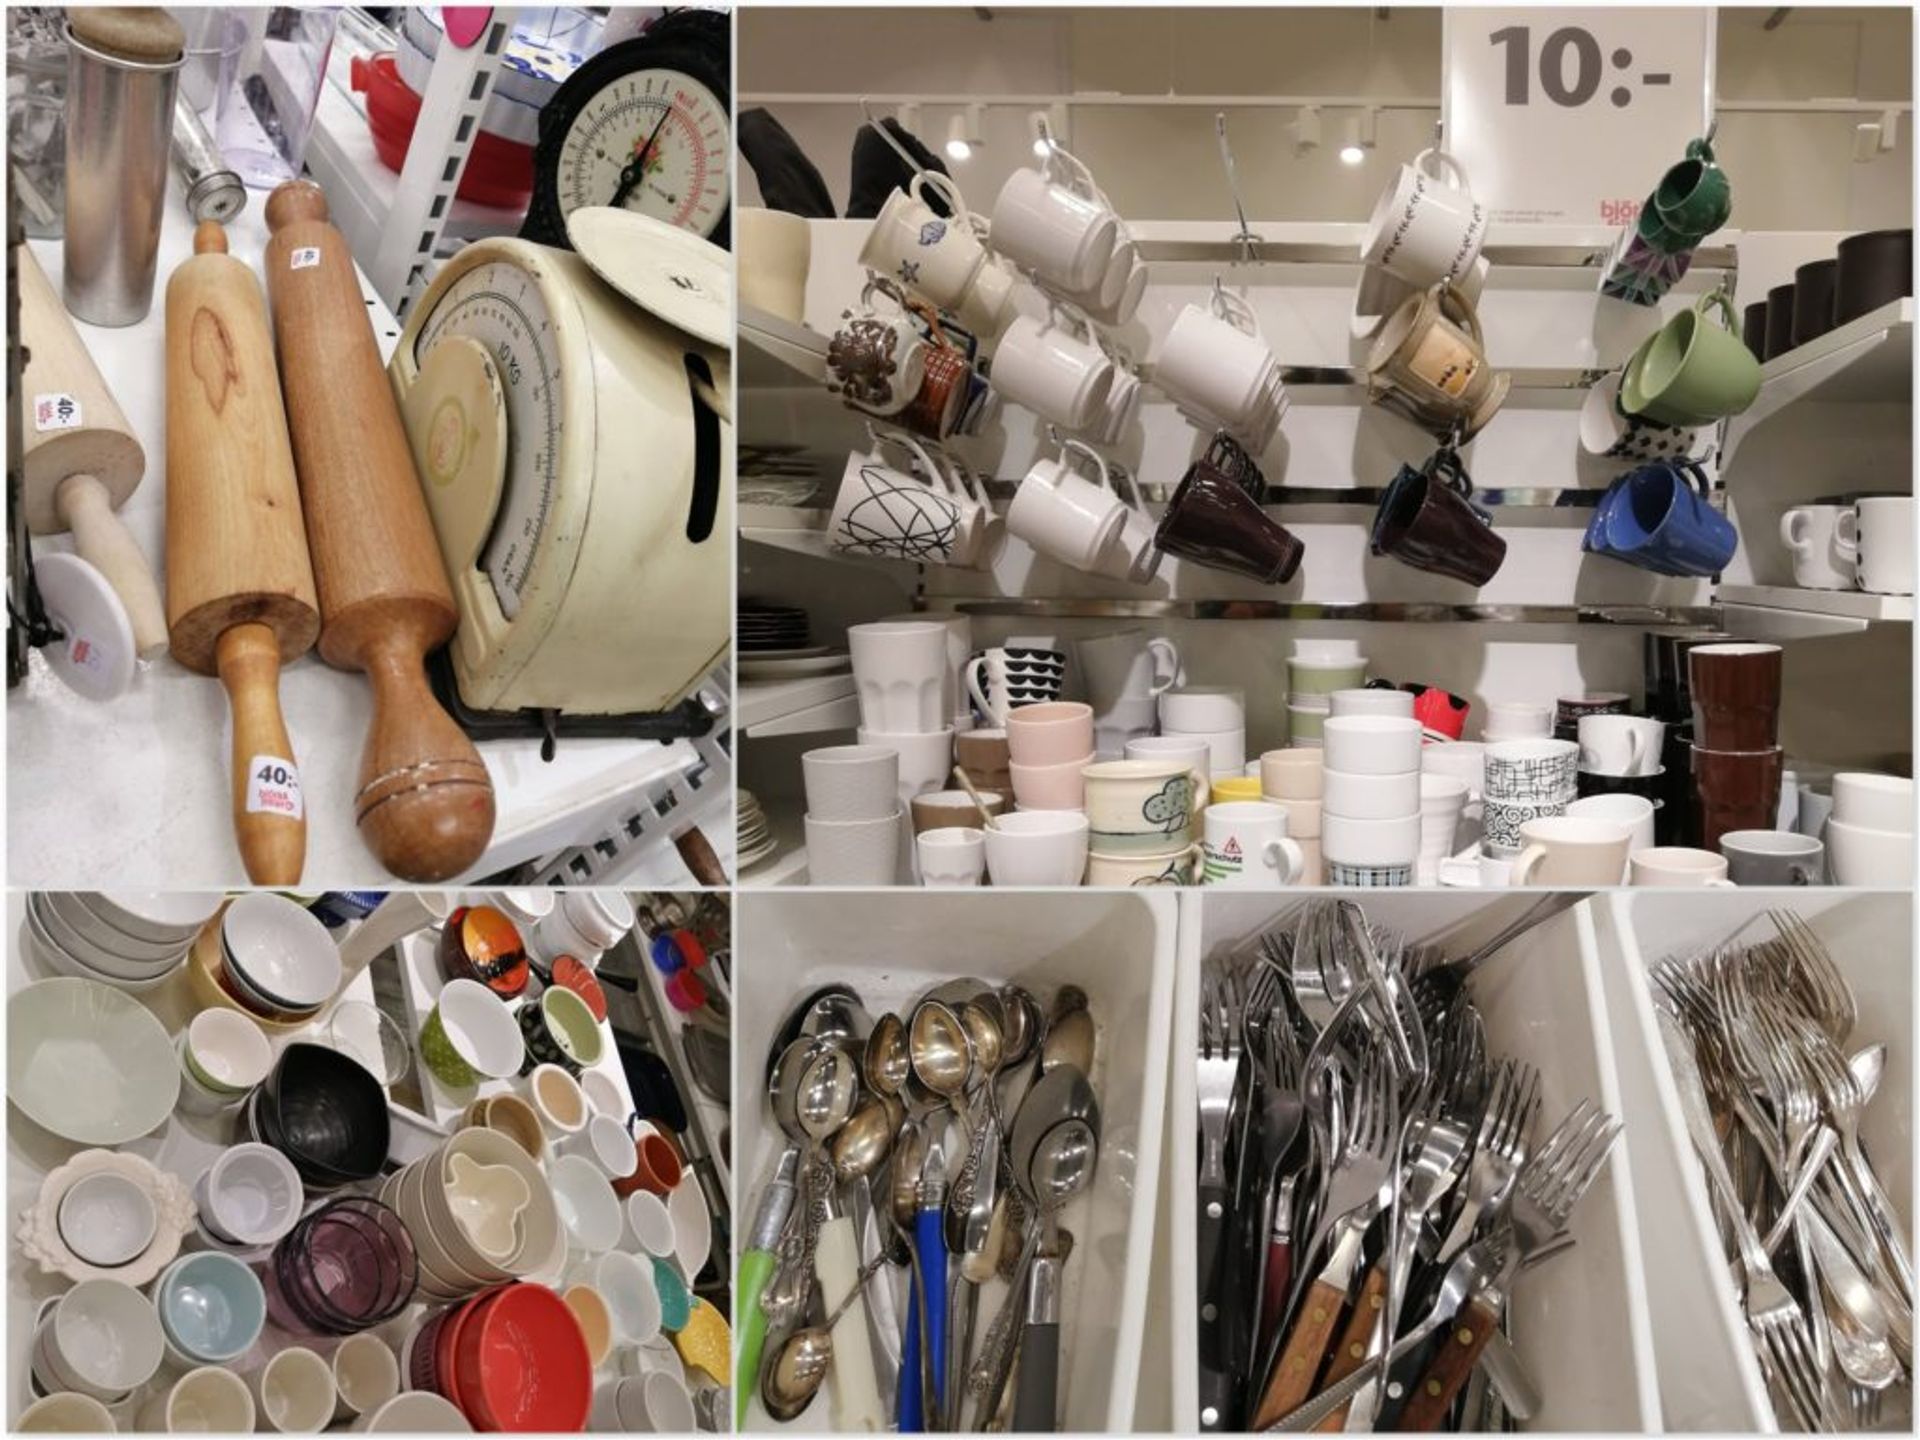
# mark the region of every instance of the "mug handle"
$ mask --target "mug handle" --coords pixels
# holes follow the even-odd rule
[[[1051,181],[1085,198],[1099,202],[1104,200],[1089,168],[1070,152],[1056,143],[1050,146],[1041,173]],[[1060,179],[1055,173],[1056,166],[1066,177]]]
[[[869,426],[869,432],[877,447],[883,447],[890,442],[909,450],[922,468],[922,473],[915,476],[932,488],[951,492],[951,486],[941,468],[936,464],[917,440],[903,432]]]
[[[1733,306],[1723,289],[1715,289],[1702,295],[1692,308],[1703,320],[1709,307],[1719,310],[1727,328],[1737,337],[1740,332],[1740,323]]]
[[[1066,470],[1065,452],[1075,452],[1092,461],[1098,472],[1099,484],[1104,488],[1111,488],[1112,483],[1109,469],[1103,457],[1090,446],[1080,440],[1068,438],[1062,442],[1062,470]]]
[[[1289,837],[1281,837],[1269,842],[1265,848],[1266,863],[1280,872],[1282,886],[1294,885],[1304,870],[1304,853],[1299,844]]]
[[[1705,881],[1702,888],[1717,888],[1736,889],[1740,888],[1735,881],[1725,878],[1712,878]]]
[[[1148,518],[1144,500],[1136,478],[1130,469],[1123,466],[1114,466],[1109,469],[1109,477],[1115,491],[1128,499],[1131,509],[1143,520]]]
[[[1153,679],[1150,684],[1150,695],[1156,699],[1167,690],[1184,682],[1184,675],[1178,650],[1172,642],[1164,637],[1156,636],[1148,639],[1147,650],[1157,660],[1163,657],[1167,660],[1168,674],[1164,680],[1160,678],[1160,666],[1155,663]]]
[[[1808,512],[1802,509],[1791,509],[1783,513],[1780,526],[1780,533],[1783,544],[1796,553],[1804,554],[1809,547],[1807,538],[1800,530],[1801,523],[1809,519]]]
[[[1833,538],[1833,548],[1846,561],[1857,566],[1859,554],[1858,513],[1856,507],[1847,507],[1837,516]]]
[[[986,695],[980,678],[987,663],[987,655],[981,654],[971,658],[963,668],[962,674],[969,696],[977,706],[981,714],[991,719],[993,715],[992,707]]]
[[[1459,160],[1449,152],[1435,147],[1431,147],[1418,153],[1414,159],[1413,166],[1417,171],[1423,171],[1434,179],[1446,178],[1439,172],[1449,170],[1457,181],[1459,189],[1471,193],[1471,188],[1467,173]]]
[[[1441,281],[1435,286],[1438,304],[1442,314],[1446,315],[1464,328],[1484,357],[1485,346],[1482,328],[1475,308],[1462,291],[1450,279]]]
[[[971,229],[973,217],[956,185],[949,176],[934,171],[920,170],[909,180],[908,191],[912,197],[925,203],[917,188],[924,183],[939,191],[943,199],[947,201],[953,213],[950,219]]]
[[[1527,885],[1531,881],[1533,872],[1547,856],[1547,848],[1543,845],[1535,843],[1527,846],[1513,862],[1509,875],[1509,886],[1520,887]]]
[[[1209,300],[1209,313],[1256,339],[1261,338],[1257,317],[1246,300],[1216,283],[1213,288]]]

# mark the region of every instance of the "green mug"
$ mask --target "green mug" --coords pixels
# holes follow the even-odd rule
[[[1676,255],[1691,251],[1699,244],[1701,236],[1682,233],[1667,224],[1662,218],[1654,195],[1649,195],[1639,210],[1636,222],[1637,234],[1648,246],[1666,255]]]
[[[1670,233],[1690,240],[1690,245],[1723,226],[1731,215],[1731,191],[1726,174],[1715,162],[1711,146],[1705,138],[1689,142],[1684,160],[1669,169],[1658,184],[1652,200],[1659,221]]]
[[[1639,348],[1626,367],[1621,388],[1622,407],[1629,413],[1672,426],[1697,427],[1746,410],[1756,397],[1761,381],[1760,363],[1740,340],[1738,319],[1725,292],[1717,290],[1701,297],[1690,310],[1680,312]],[[1717,307],[1726,323],[1714,324],[1706,312]]]

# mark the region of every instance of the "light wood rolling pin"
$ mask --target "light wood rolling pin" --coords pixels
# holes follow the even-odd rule
[[[48,535],[71,531],[76,552],[101,572],[125,606],[138,655],[148,659],[166,650],[169,634],[159,587],[146,557],[115,513],[139,485],[146,467],[145,451],[113,396],[68,313],[28,246],[19,249],[20,335],[28,353],[22,380],[24,503],[30,533]]]
[[[452,636],[459,619],[408,441],[345,238],[329,221],[326,195],[312,182],[292,181],[275,189],[265,207],[271,237],[265,261],[284,391],[321,611],[320,654],[330,665],[366,671],[373,685],[375,710],[358,777],[355,812],[362,836],[384,865],[402,879],[423,883],[449,879],[478,863],[494,831],[495,799],[489,774],[473,743],[438,703],[425,678],[424,656]]]
[[[195,252],[169,278],[166,300],[167,412],[167,613],[173,655],[191,670],[219,675],[232,707],[233,816],[239,847],[249,878],[258,885],[291,886],[301,877],[306,843],[305,803],[277,692],[280,666],[310,649],[321,625],[264,298],[250,267],[227,255],[224,230],[205,221],[195,231]]]

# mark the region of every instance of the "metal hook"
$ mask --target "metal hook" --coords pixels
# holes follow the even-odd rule
[[[1215,122],[1217,138],[1228,185],[1239,227],[1232,238],[1239,247],[1239,264],[1252,264],[1255,257],[1254,248],[1261,239],[1250,229],[1239,189],[1235,162],[1228,137],[1225,112],[1216,112]]]
[[[874,115],[869,98],[862,96],[858,103],[866,124],[870,126],[909,168],[915,175],[923,173],[924,167],[893,135],[882,121]]]
[[[1434,148],[1444,150],[1445,124],[1444,117],[1435,120],[1433,135],[1433,142]]]

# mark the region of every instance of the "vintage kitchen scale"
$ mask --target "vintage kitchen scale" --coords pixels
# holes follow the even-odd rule
[[[520,237],[551,245],[567,247],[570,216],[581,207],[613,207],[647,215],[725,246],[730,234],[731,123],[729,17],[721,12],[684,10],[660,18],[642,35],[610,46],[581,64],[540,111],[534,161],[534,190]]]
[[[672,736],[705,733],[713,719],[692,693],[728,649],[735,476],[731,416],[731,264],[729,255],[691,233],[632,211],[587,206],[568,217],[572,252],[509,237],[478,240],[446,264],[414,307],[389,368],[462,619],[437,663],[436,690],[470,734]]]

